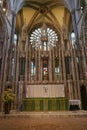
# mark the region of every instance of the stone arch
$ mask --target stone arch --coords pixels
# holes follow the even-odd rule
[[[49,23],[45,22],[46,26],[53,29],[58,35],[59,37],[59,41],[61,38],[61,34],[60,30],[57,29],[59,28],[57,28],[53,25]],[[43,23],[41,22],[42,23],[34,24],[33,26],[30,30],[28,26],[27,28],[28,34],[31,34],[31,32],[39,27],[42,27]]]

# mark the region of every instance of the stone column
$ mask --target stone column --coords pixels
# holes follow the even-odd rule
[[[38,79],[40,83],[41,81],[41,55],[40,48],[38,48]]]
[[[39,69],[37,63],[37,49],[35,52],[35,64],[36,68],[35,79],[36,83],[38,80],[38,71]]]
[[[82,51],[81,47],[79,51],[78,49],[78,55],[79,53],[78,58],[78,63],[77,63],[79,67],[79,76],[81,80],[83,77],[83,70],[82,59],[83,61],[82,56]]]
[[[12,81],[12,63],[13,49],[14,39],[15,25],[16,15],[14,11],[12,11],[12,25],[10,38],[10,42],[9,55],[10,60],[9,63],[9,81]]]
[[[25,69],[25,86],[27,84],[28,78],[27,80],[28,72],[28,36],[26,36],[26,43],[25,48],[26,56]]]
[[[23,95],[24,83],[23,81],[19,81],[18,86],[18,93],[19,91],[18,96],[17,103],[18,101],[18,107],[17,105],[19,112],[22,108],[23,103],[22,105],[23,99]]]
[[[80,99],[80,90],[79,81],[78,68],[76,61],[76,50],[74,48],[74,52],[75,62],[76,74],[76,86],[77,94],[76,99]]]
[[[31,46],[29,42],[29,58],[28,56],[29,60],[29,68],[28,72],[29,78],[30,79],[28,79],[30,84],[31,80]]]
[[[0,90],[0,108],[3,113],[3,111],[4,107],[3,109],[4,102],[3,104],[2,97],[4,96],[4,92],[6,83],[7,71],[6,73],[7,67],[7,65],[8,61],[7,63],[8,57],[8,52],[9,44],[7,43],[9,43],[8,39],[8,35],[6,31],[5,35],[5,39],[3,45],[3,54],[2,61],[1,74],[0,87],[1,87]],[[6,28],[5,27],[5,29],[6,29]]]
[[[67,81],[68,83],[69,95],[69,100],[72,100],[73,98],[73,92],[72,81],[70,80]]]
[[[86,25],[85,25],[87,20],[82,22],[84,23],[83,24],[81,32],[81,37],[82,43],[81,43],[83,46],[83,43],[86,48],[86,35],[87,37],[86,32]]]
[[[41,57],[41,81],[43,81],[43,59]]]
[[[82,48],[82,59],[83,63],[82,61],[83,69],[84,73],[83,71],[85,77],[86,77],[87,67],[86,62],[85,49],[83,45]]]
[[[61,53],[62,51],[60,45],[59,47],[59,72],[60,70],[59,74],[60,72],[59,78],[59,82],[63,82],[63,75],[62,68],[63,70],[62,65],[62,57]]]
[[[53,60],[52,58],[53,69],[52,74],[53,72],[52,76],[53,74],[53,81],[55,82],[56,81],[55,68],[55,57],[54,53],[54,49],[53,47],[52,52]]]
[[[19,49],[17,45],[16,52],[16,69],[15,82],[15,97],[14,108],[18,109],[19,105],[18,100],[18,93],[19,79]]]
[[[72,85],[73,89],[72,88],[73,92],[72,90],[73,94],[73,97],[71,98],[75,99],[77,94],[75,93],[77,93],[76,90],[76,70],[75,72],[76,68],[75,67],[76,57],[74,57],[74,52],[73,51],[75,50],[71,49],[71,61],[72,73],[73,83],[73,87]],[[74,58],[75,58],[75,59],[74,60]]]
[[[52,60],[51,53],[51,49],[50,47],[49,54],[49,65],[48,63],[49,67],[49,82],[52,82]]]
[[[12,84],[13,92],[16,94],[14,95],[18,94],[16,93],[16,89],[17,89],[15,84],[16,78],[16,71],[17,67],[16,69],[17,65],[17,46],[14,46],[14,56],[12,57],[13,61],[11,62],[13,62],[12,67],[13,74],[12,75]],[[12,104],[12,107],[14,107],[16,109],[16,102],[14,100],[14,106]],[[16,98],[16,96],[14,97]],[[18,72],[17,71],[17,73],[18,73]],[[12,108],[12,109],[13,109],[14,108]]]
[[[11,22],[11,28],[10,41],[9,52],[8,50],[9,54],[8,53],[9,57],[9,68],[8,81],[12,83],[12,86],[11,86],[14,92],[15,92],[15,67],[16,63],[14,66],[14,70],[12,65],[12,61],[14,58],[14,64],[16,60],[16,53],[14,45],[14,40],[15,26],[16,15],[15,11],[12,10],[11,14],[12,12],[11,17],[12,15],[11,19],[12,17]],[[14,51],[13,53],[13,49],[14,47]],[[13,75],[12,73],[13,70]],[[12,107],[13,107],[13,106],[12,105]]]
[[[63,72],[64,82],[65,90],[65,94],[68,98],[68,94],[67,89],[68,89],[67,85],[66,74],[65,61],[65,57],[64,44],[63,38],[61,39],[62,45],[62,60]]]

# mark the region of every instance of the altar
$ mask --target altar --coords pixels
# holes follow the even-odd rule
[[[40,84],[42,85],[27,85],[26,88],[26,95],[24,99],[23,100],[24,111],[51,111],[64,110],[68,110],[68,98],[65,97],[64,84],[44,84],[46,85],[42,84],[44,85]]]
[[[26,98],[40,98],[43,97],[41,98],[47,97],[51,97],[49,98],[56,97],[65,97],[65,95],[64,84],[44,84],[46,85],[42,84],[44,85],[40,84],[42,85],[27,85],[26,88]]]

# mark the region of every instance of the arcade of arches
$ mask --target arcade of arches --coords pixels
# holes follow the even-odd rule
[[[76,0],[79,7],[77,11],[75,10],[72,12],[68,6],[70,4],[73,10],[72,2],[68,4],[68,0],[57,0],[53,2],[52,0],[47,0],[46,2],[42,0],[33,1],[29,0],[23,0],[17,3],[17,1],[13,2],[13,0],[5,1],[0,0],[0,111],[3,111],[3,103],[2,98],[7,87],[10,86],[15,94],[14,102],[11,107],[14,109],[20,110],[21,108],[25,110],[35,109],[38,110],[58,110],[65,109],[63,110],[69,109],[69,105],[74,105],[80,107],[77,109],[87,109],[87,49],[86,51],[87,45],[87,23],[86,25],[87,17],[87,8],[86,1]],[[57,100],[60,104],[65,105],[64,108],[58,107]],[[34,101],[34,106],[32,107],[32,100]],[[36,104],[36,108],[32,108],[35,106]]]

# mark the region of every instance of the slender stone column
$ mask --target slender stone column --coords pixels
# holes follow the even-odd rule
[[[86,71],[87,72],[87,65],[86,65],[87,63],[86,63],[86,53],[85,52],[86,52],[86,46],[85,46],[86,40],[85,39],[87,39],[85,38],[85,33],[87,33],[85,32],[85,24],[82,26],[82,39],[81,39],[82,41],[80,41],[82,46],[82,54],[83,54],[83,59],[84,59],[84,67],[85,67],[84,73],[85,72],[85,77],[87,77]],[[82,42],[83,41],[83,43]],[[85,21],[84,21],[85,22]],[[83,44],[84,44],[84,45]]]
[[[63,71],[64,80],[65,90],[65,94],[68,98],[67,88],[68,90],[67,85],[66,74],[65,61],[65,54],[64,47],[64,43],[63,39],[61,39],[62,45],[62,59]]]
[[[85,36],[86,32],[86,29],[85,31],[86,26],[85,25],[85,20],[82,27],[82,31],[81,29],[82,33],[81,37],[82,35],[81,40],[84,42],[80,43],[83,45],[83,43],[86,48],[86,34]]]
[[[83,66],[83,71],[85,72],[83,72],[85,77],[86,77],[87,67],[86,62],[85,49],[83,45],[82,47],[82,57],[83,61],[82,59],[83,63],[82,62]]]
[[[28,36],[26,36],[26,43],[25,48],[26,56],[25,69],[25,86],[27,84],[27,80],[28,72]]]
[[[55,72],[55,58],[54,51],[54,47],[52,50],[53,60],[52,58],[53,68],[53,79],[54,83],[56,79],[55,75],[56,77]]]
[[[16,72],[16,63],[17,57],[17,53],[16,49],[18,48],[14,48],[14,53],[13,50],[14,44],[14,40],[15,26],[16,15],[15,11],[10,12],[12,13],[12,26],[11,30],[10,41],[9,54],[9,79],[8,79],[11,83],[12,81],[12,88],[15,94],[16,94],[16,88],[15,84]],[[12,62],[13,58],[14,60],[14,62],[15,64],[13,69]],[[17,108],[16,107],[16,103],[14,100],[14,106],[11,107]],[[12,69],[13,71],[13,76],[12,73]]]
[[[18,101],[18,91],[19,81],[18,83],[19,77],[19,49],[17,45],[16,52],[16,70],[15,83],[15,97],[14,108],[18,109],[19,106]]]
[[[43,81],[43,60],[41,56],[41,81]]]
[[[38,79],[40,83],[41,81],[41,55],[40,48],[37,49],[39,49],[38,52],[38,69],[39,67],[38,74]]]
[[[87,31],[86,32],[87,28],[86,30],[87,27],[87,17],[83,22],[82,30],[82,34],[81,37],[82,35],[81,40],[82,43],[81,43],[84,48],[83,50],[84,52],[83,56],[84,54],[84,63],[85,69],[84,71],[85,75],[84,73],[85,77],[85,82],[87,85],[87,42],[86,37],[87,39],[87,33],[86,35]],[[86,4],[87,4],[87,0],[86,0]],[[86,8],[87,8],[87,7],[86,6]]]
[[[49,65],[48,63],[49,67],[49,82],[52,82],[52,60],[51,53],[51,49],[50,47],[49,54]]]
[[[30,78],[28,79],[30,84],[31,80],[31,46],[29,42],[29,70],[28,71],[29,77]]]
[[[79,67],[79,72],[80,80],[83,76],[83,70],[82,59],[83,61],[82,56],[82,49],[81,49],[77,52],[79,53],[78,58],[78,63],[77,63]]]
[[[3,87],[1,87],[3,82],[3,78],[4,68],[5,62],[6,50],[7,46],[6,48],[6,40],[5,40],[3,41],[2,54],[2,62],[1,67],[0,80],[0,94],[1,96],[2,88]],[[4,38],[6,39],[5,34],[3,34]]]
[[[10,42],[9,55],[10,60],[9,67],[9,81],[12,81],[12,63],[13,49],[14,39],[15,25],[16,15],[14,11],[12,11],[12,26],[11,31]]]
[[[63,82],[63,77],[62,68],[63,70],[62,65],[62,59],[61,50],[62,52],[60,45],[59,47],[59,71],[60,75],[59,73],[59,79],[60,81],[58,82]]]
[[[36,70],[35,77],[35,81],[39,80],[37,79],[38,77],[38,72],[39,68],[38,70],[37,59],[37,51],[35,51],[35,62]]]
[[[80,90],[79,81],[78,68],[76,61],[76,50],[74,48],[74,52],[75,62],[76,74],[76,85],[77,83],[76,87],[77,93],[76,99],[80,99]]]
[[[58,62],[58,67],[59,67],[59,69],[61,68],[59,67],[59,43],[57,42],[57,45],[56,45],[56,57]],[[60,77],[60,75],[56,75],[56,81],[59,82],[59,77]],[[60,71],[60,70],[59,70]]]
[[[8,52],[8,48],[9,47],[8,44],[9,46],[8,42],[9,44],[8,39],[7,35],[8,37],[7,33],[6,31],[5,35],[5,39],[3,47],[3,53],[2,62],[2,66],[1,71],[2,69],[1,73],[1,77],[0,86],[1,87],[0,92],[0,98],[1,96],[0,101],[0,106],[2,113],[4,108],[3,109],[3,104],[4,106],[2,99],[3,95],[4,97],[4,93],[6,82],[7,72],[6,74],[7,66]]]
[[[73,94],[72,81],[70,80],[67,81],[68,83],[69,95],[69,99],[72,100],[73,98]]]
[[[13,61],[12,66],[12,74],[13,72],[12,77],[12,84],[13,92],[15,92],[15,96],[17,94],[16,91],[15,81],[16,79],[16,69],[17,65],[16,67],[17,63],[17,47],[14,47],[14,56],[12,58],[13,60],[12,63]],[[14,107],[16,110],[16,102],[14,101]],[[13,105],[11,106],[12,107],[13,107]],[[16,99],[16,96],[15,97]],[[13,108],[12,108],[12,109],[13,109]]]
[[[73,87],[72,85],[73,89],[72,88],[73,92],[72,90],[73,95],[73,99],[77,98],[76,97],[76,74],[75,69],[76,71],[74,62],[77,62],[75,61],[76,59],[74,61],[74,53],[72,48],[71,50],[71,61],[72,71],[73,83]]]

